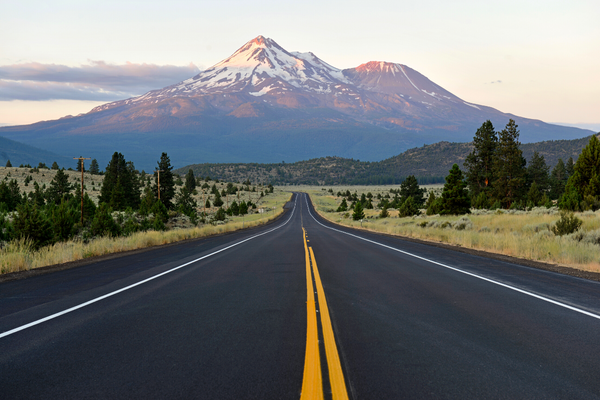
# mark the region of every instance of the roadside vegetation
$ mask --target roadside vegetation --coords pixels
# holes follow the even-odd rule
[[[78,168],[65,170],[54,163],[51,167],[41,164],[35,167],[26,164],[14,169],[8,162],[6,167],[0,169],[0,274],[19,271],[72,261],[103,254],[135,249],[232,231],[265,223],[277,217],[290,197],[289,193],[274,189],[272,185],[256,185],[248,181],[235,183],[213,180],[209,177],[195,177],[191,171],[184,177],[173,174],[169,158],[164,152],[156,166],[160,173],[160,201],[158,197],[158,172],[152,175],[137,171],[132,162],[127,162],[122,154],[115,152],[105,171],[100,172],[96,161],[92,160],[89,170],[84,172],[83,224],[81,220],[81,170],[79,164],[73,164]]]
[[[321,215],[334,222],[379,232],[430,240],[529,259],[559,264],[583,270],[600,272],[600,141],[593,135],[575,163],[571,157],[565,164],[561,158],[551,172],[542,156],[535,151],[528,163],[523,156],[518,139],[519,135],[516,124],[511,120],[503,131],[497,132],[488,120],[475,134],[473,151],[466,156],[464,173],[456,164],[450,169],[444,185],[420,187],[415,176],[406,178],[399,187],[297,187],[310,193],[313,203]]]

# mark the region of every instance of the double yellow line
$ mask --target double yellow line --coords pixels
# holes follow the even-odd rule
[[[303,227],[303,232],[306,266],[307,292],[307,339],[301,400],[315,399],[323,400],[323,392],[321,362],[319,352],[318,331],[315,298],[313,284],[313,273],[318,298],[326,357],[333,400],[348,400],[346,387],[327,305],[324,291],[321,281],[312,247],[308,247],[307,243],[306,232]]]

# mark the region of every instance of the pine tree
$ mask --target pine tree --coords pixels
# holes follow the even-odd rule
[[[529,186],[534,183],[536,183],[537,189],[541,192],[546,192],[549,188],[549,167],[547,166],[543,155],[538,155],[540,154],[535,150],[527,168],[527,178]]]
[[[106,168],[102,186],[100,191],[99,202],[108,204],[113,210],[122,211],[129,207],[133,209],[138,209],[140,202],[140,186],[139,181],[136,176],[135,168],[132,162],[127,162],[121,153],[115,152]]]
[[[9,159],[8,159],[6,163],[5,167],[10,168],[8,167],[12,167],[12,165]]]
[[[193,193],[196,187],[196,180],[192,169],[189,169],[188,173],[186,174],[185,183],[185,187],[188,191],[189,193]]]
[[[46,190],[47,199],[49,203],[59,204],[63,198],[68,199],[70,195],[72,188],[68,181],[68,175],[64,171],[64,169],[59,169],[56,173],[47,191]]]
[[[96,159],[92,159],[90,165],[89,172],[93,175],[98,175],[100,171],[99,170],[99,165],[97,160]]]
[[[515,121],[510,119],[508,124],[499,134],[499,141],[497,150],[494,159],[494,175],[496,179],[494,182],[494,194],[496,199],[500,201],[505,208],[510,208],[513,203],[521,200],[524,194],[526,179],[526,162],[522,155],[522,152],[520,148],[519,135]]]
[[[52,170],[59,170],[59,167],[56,161],[54,161],[51,167]]]
[[[172,171],[173,168],[170,163],[170,159],[164,151],[161,155],[160,161],[158,161],[158,170],[161,170],[160,175],[160,200],[168,210],[173,208],[172,200],[175,198],[175,188],[174,177]],[[158,184],[158,173],[154,172],[155,179],[154,190],[156,191]]]
[[[23,197],[21,195],[18,183],[17,183],[16,179],[11,179],[8,184],[4,181],[0,182],[0,204],[4,203],[6,207],[6,211],[14,211],[19,204],[23,201]]]
[[[353,220],[357,221],[365,218],[365,216],[362,205],[361,204],[358,200],[355,205],[353,214],[352,215]]]
[[[567,179],[573,175],[574,173],[574,161],[572,157],[569,157],[566,164]]]
[[[80,213],[75,209],[70,207],[68,203],[63,199],[59,205],[53,207],[51,212],[52,218],[51,217],[52,230],[54,234],[54,239],[57,241],[65,241],[72,237],[75,225],[79,220]]]
[[[187,216],[195,223],[197,216],[197,203],[193,197],[191,192],[185,186],[180,189],[179,193],[176,197],[176,207],[178,211]]]
[[[52,243],[52,237],[53,237],[51,224],[35,203],[27,202],[17,205],[17,212],[13,220],[14,233],[16,238],[25,238],[31,240],[34,248],[39,248]]]
[[[466,183],[463,178],[462,172],[459,168],[457,164],[454,164],[447,177],[446,180],[441,198],[441,209],[440,214],[444,215],[448,214],[457,215],[470,213],[470,199],[466,187]]]
[[[404,203],[408,197],[412,197],[417,207],[421,207],[424,203],[424,197],[425,189],[421,189],[418,184],[418,182],[414,175],[410,175],[404,180],[400,186],[400,202]]]
[[[418,206],[412,196],[408,196],[399,208],[398,207],[400,217],[406,217],[420,214],[420,211]]]
[[[215,196],[215,200],[214,198],[213,205],[216,207],[221,207],[224,203],[222,199],[220,194],[219,193],[217,189]]]
[[[578,193],[580,197],[584,198],[587,196],[600,196],[600,191],[597,190],[595,183],[593,180],[595,176],[600,176],[600,142],[594,134],[588,144],[582,151],[577,160],[574,166],[574,171],[573,175],[569,177],[569,181]]]
[[[337,210],[337,212],[344,212],[348,210],[348,205],[345,198],[343,198],[342,201],[339,206]]]
[[[472,197],[475,198],[481,191],[485,192],[488,197],[491,196],[492,185],[495,179],[494,174],[494,157],[498,144],[498,138],[491,121],[487,119],[477,131],[473,139],[473,150],[466,158],[464,163],[466,179]]]
[[[568,178],[566,168],[563,160],[559,157],[557,164],[553,169],[549,180],[550,186],[550,191],[549,195],[551,199],[557,199],[561,197],[564,192],[566,183]]]

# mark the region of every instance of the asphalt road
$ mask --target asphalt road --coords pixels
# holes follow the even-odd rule
[[[486,399],[600,398],[600,283],[374,234],[336,227],[318,218],[304,195],[296,195],[283,218],[268,226],[151,250],[58,272],[0,284],[0,399],[110,398],[297,399],[307,397],[307,372],[313,359],[320,368],[319,375],[325,400],[333,397],[335,372],[327,337],[329,318],[344,393],[354,399]],[[310,338],[311,321],[317,321],[314,344]],[[325,297],[316,295],[321,288]]]

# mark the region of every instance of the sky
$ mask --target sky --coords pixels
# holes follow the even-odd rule
[[[524,117],[600,130],[600,0],[518,0],[488,1],[484,0],[358,1],[354,0],[254,1],[228,0],[195,0],[145,1],[32,0],[0,1],[0,125],[26,124],[87,112],[97,105],[134,96],[184,80],[228,57],[248,41],[259,35],[271,38],[288,51],[310,51],[338,69],[352,68],[369,61],[397,62],[409,66],[464,100]]]

